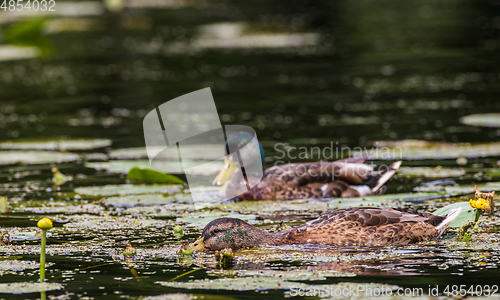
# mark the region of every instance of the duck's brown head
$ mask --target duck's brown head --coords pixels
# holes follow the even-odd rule
[[[220,218],[208,223],[203,230],[200,238],[190,246],[195,250],[202,251],[200,250],[211,251],[224,249],[226,248],[237,249],[262,245],[267,243],[271,240],[272,234],[255,227],[240,219],[234,218]]]

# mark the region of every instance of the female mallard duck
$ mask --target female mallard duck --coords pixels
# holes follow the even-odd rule
[[[212,221],[205,226],[200,238],[190,246],[195,250],[218,250],[226,248],[237,249],[249,247],[268,245],[304,244],[341,245],[380,244],[387,243],[406,244],[432,240],[439,238],[449,224],[460,214],[461,208],[452,211],[446,216],[437,216],[430,213],[423,213],[407,212],[389,208],[377,208],[357,207],[330,211],[316,219],[299,226],[283,230],[273,234],[253,226],[240,219],[232,218],[222,218]]]
[[[248,189],[249,185],[247,180],[241,180],[242,176],[233,176],[239,168],[239,161],[252,161],[252,157],[260,157],[261,161],[257,162],[258,168],[245,164],[246,178],[252,177],[250,170],[261,169],[265,166],[264,152],[259,142],[250,143],[254,136],[245,132],[239,132],[229,136],[226,145],[228,149],[240,149],[249,144],[247,158],[243,157],[233,154],[224,159],[224,168],[213,181],[213,185],[220,186],[227,197],[231,198],[236,195],[235,200],[262,200],[314,198],[358,197],[374,194],[382,194],[385,190],[385,184],[394,174],[401,164],[400,160],[387,167],[383,168],[365,164],[366,156],[349,158],[332,162],[294,163],[276,166],[264,170],[262,180],[252,188]],[[261,176],[257,175],[252,178],[260,179]]]

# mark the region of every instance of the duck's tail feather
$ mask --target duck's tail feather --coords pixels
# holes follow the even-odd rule
[[[448,214],[443,220],[443,221],[436,226],[435,227],[438,232],[438,236],[441,236],[442,234],[451,222],[453,221],[459,216],[462,209],[460,206],[449,213]]]
[[[377,194],[382,187],[389,181],[399,168],[401,166],[402,162],[403,161],[396,161],[389,166],[388,170],[381,175],[377,180],[371,190],[373,194]]]

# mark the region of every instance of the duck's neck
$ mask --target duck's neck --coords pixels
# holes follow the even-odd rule
[[[245,237],[245,243],[246,245],[244,247],[256,246],[273,245],[276,238],[276,234],[273,234],[266,231],[262,229],[255,227],[252,230],[252,234],[251,234],[247,237]]]

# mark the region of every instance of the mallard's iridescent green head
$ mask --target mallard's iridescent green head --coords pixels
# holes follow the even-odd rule
[[[255,143],[250,143],[253,139],[252,135],[246,132],[238,132],[229,136],[226,143],[227,152],[232,154],[225,157],[223,170],[219,173],[213,181],[213,185],[217,186],[221,186],[225,184],[239,167],[239,160],[238,156],[235,152],[235,150],[245,147],[245,151],[239,151],[240,156],[242,161],[246,162],[248,167],[248,163],[255,159],[253,158],[259,157],[263,169],[265,165],[265,160],[264,151],[261,144],[259,142]]]
[[[246,247],[252,247],[262,245],[268,243],[273,240],[273,235],[263,230],[253,226],[240,219],[234,218],[219,218],[207,224],[203,230],[200,238],[189,246],[197,251],[211,251],[225,249],[225,248],[238,249]]]

